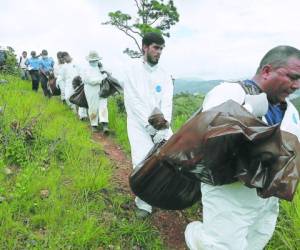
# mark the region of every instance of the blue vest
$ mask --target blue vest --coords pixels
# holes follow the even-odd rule
[[[40,68],[40,59],[36,57],[32,57],[28,59],[27,59],[25,63],[25,65],[27,65],[29,70],[39,70]]]
[[[286,109],[286,103],[272,104],[269,102],[268,110],[266,115],[265,116],[266,119],[268,124],[270,125],[274,125],[280,123],[283,119],[284,114]],[[258,85],[252,80],[247,80],[243,81],[245,85],[250,84],[256,87],[259,91],[260,92],[262,92]]]
[[[40,61],[40,65],[41,69],[45,71],[46,72],[50,72],[48,71],[53,70],[54,61],[53,60],[51,57],[46,57],[48,58],[42,58]]]

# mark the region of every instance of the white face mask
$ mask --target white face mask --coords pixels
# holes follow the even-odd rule
[[[89,61],[89,64],[93,67],[97,67],[98,65],[98,61]]]

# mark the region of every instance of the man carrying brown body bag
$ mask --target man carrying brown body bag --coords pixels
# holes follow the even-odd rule
[[[288,200],[293,198],[299,178],[299,144],[296,137],[288,133],[281,133],[278,126],[269,126],[255,117],[234,101],[228,101],[206,112],[198,112],[175,134],[163,145],[156,145],[143,162],[133,172],[130,177],[130,184],[134,193],[150,204],[165,209],[183,209],[192,205],[201,198],[200,182],[215,185],[222,185],[240,181],[249,187],[256,187],[259,195],[263,197],[274,196]]]

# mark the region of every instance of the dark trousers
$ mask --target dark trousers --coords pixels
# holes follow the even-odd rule
[[[43,90],[44,96],[50,97],[50,93],[47,87],[48,79],[45,75],[41,73],[40,76],[41,82],[41,86]]]
[[[32,81],[32,90],[37,91],[38,91],[40,78],[39,71],[37,70],[30,70],[30,74]]]

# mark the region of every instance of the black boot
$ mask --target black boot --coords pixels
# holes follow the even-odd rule
[[[103,133],[107,135],[108,135],[110,131],[109,132],[108,123],[104,122],[101,123]]]

